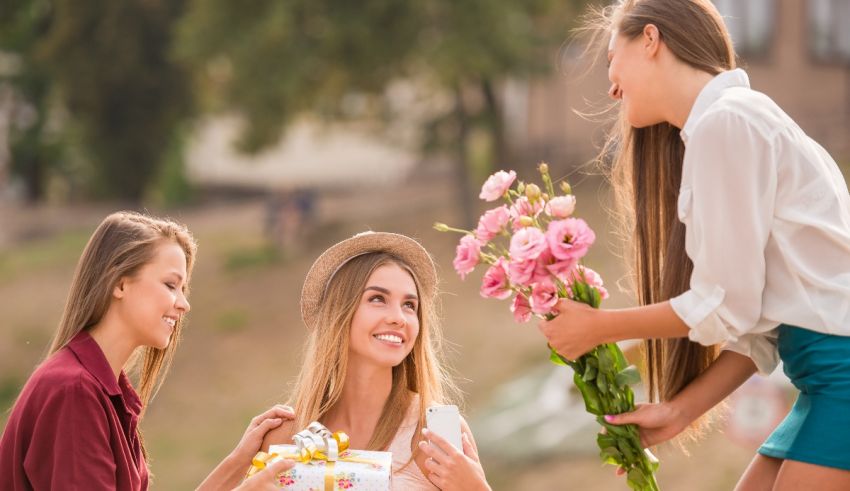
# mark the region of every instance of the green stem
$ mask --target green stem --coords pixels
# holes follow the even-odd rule
[[[474,232],[467,230],[451,227],[447,225],[445,225],[443,229],[446,231],[449,231],[459,233],[466,235],[474,235]]]

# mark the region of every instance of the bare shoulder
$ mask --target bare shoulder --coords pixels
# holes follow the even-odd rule
[[[295,432],[295,420],[286,420],[278,427],[268,432],[265,436],[262,445],[262,451],[268,451],[270,445],[284,444],[288,444],[292,442],[292,437]]]

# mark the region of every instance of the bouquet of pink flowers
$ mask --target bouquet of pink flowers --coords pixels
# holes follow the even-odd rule
[[[546,163],[539,166],[544,189],[535,184],[519,182],[514,186],[517,173],[500,171],[489,177],[482,188],[480,198],[489,202],[504,200],[503,204],[484,213],[474,231],[461,230],[441,223],[434,224],[437,230],[463,233],[453,265],[463,279],[481,263],[489,264],[479,291],[484,298],[513,299],[510,308],[517,322],[527,322],[534,316],[550,320],[556,316],[555,308],[560,298],[568,298],[597,308],[608,293],[599,274],[580,263],[595,240],[595,234],[585,221],[573,216],[576,201],[567,182],[560,183],[561,194],[556,194]],[[628,365],[622,352],[615,343],[598,346],[576,360],[567,360],[550,347],[550,361],[571,367],[574,373],[573,380],[583,397],[587,409],[606,430],[597,436],[601,460],[626,470],[628,484],[632,489],[644,491],[659,490],[654,474],[658,467],[658,460],[641,446],[637,426],[617,426],[607,423],[603,416],[632,411],[634,407],[634,394],[630,386],[641,381],[637,367]]]

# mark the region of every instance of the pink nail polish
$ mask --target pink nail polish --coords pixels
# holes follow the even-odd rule
[[[614,420],[615,419],[614,416],[610,415],[605,415],[604,418],[607,422],[612,423]]]

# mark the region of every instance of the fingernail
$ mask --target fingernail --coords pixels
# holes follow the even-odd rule
[[[422,430],[422,434],[426,436],[428,435],[429,431],[427,428],[423,428]]]
[[[604,418],[607,422],[611,423],[614,422],[615,418],[614,416],[610,415],[605,415]]]
[[[279,423],[283,420],[280,418],[275,418],[271,420],[275,423]]]
[[[422,448],[424,448],[426,446],[426,442],[422,441],[419,442],[419,447]]]

